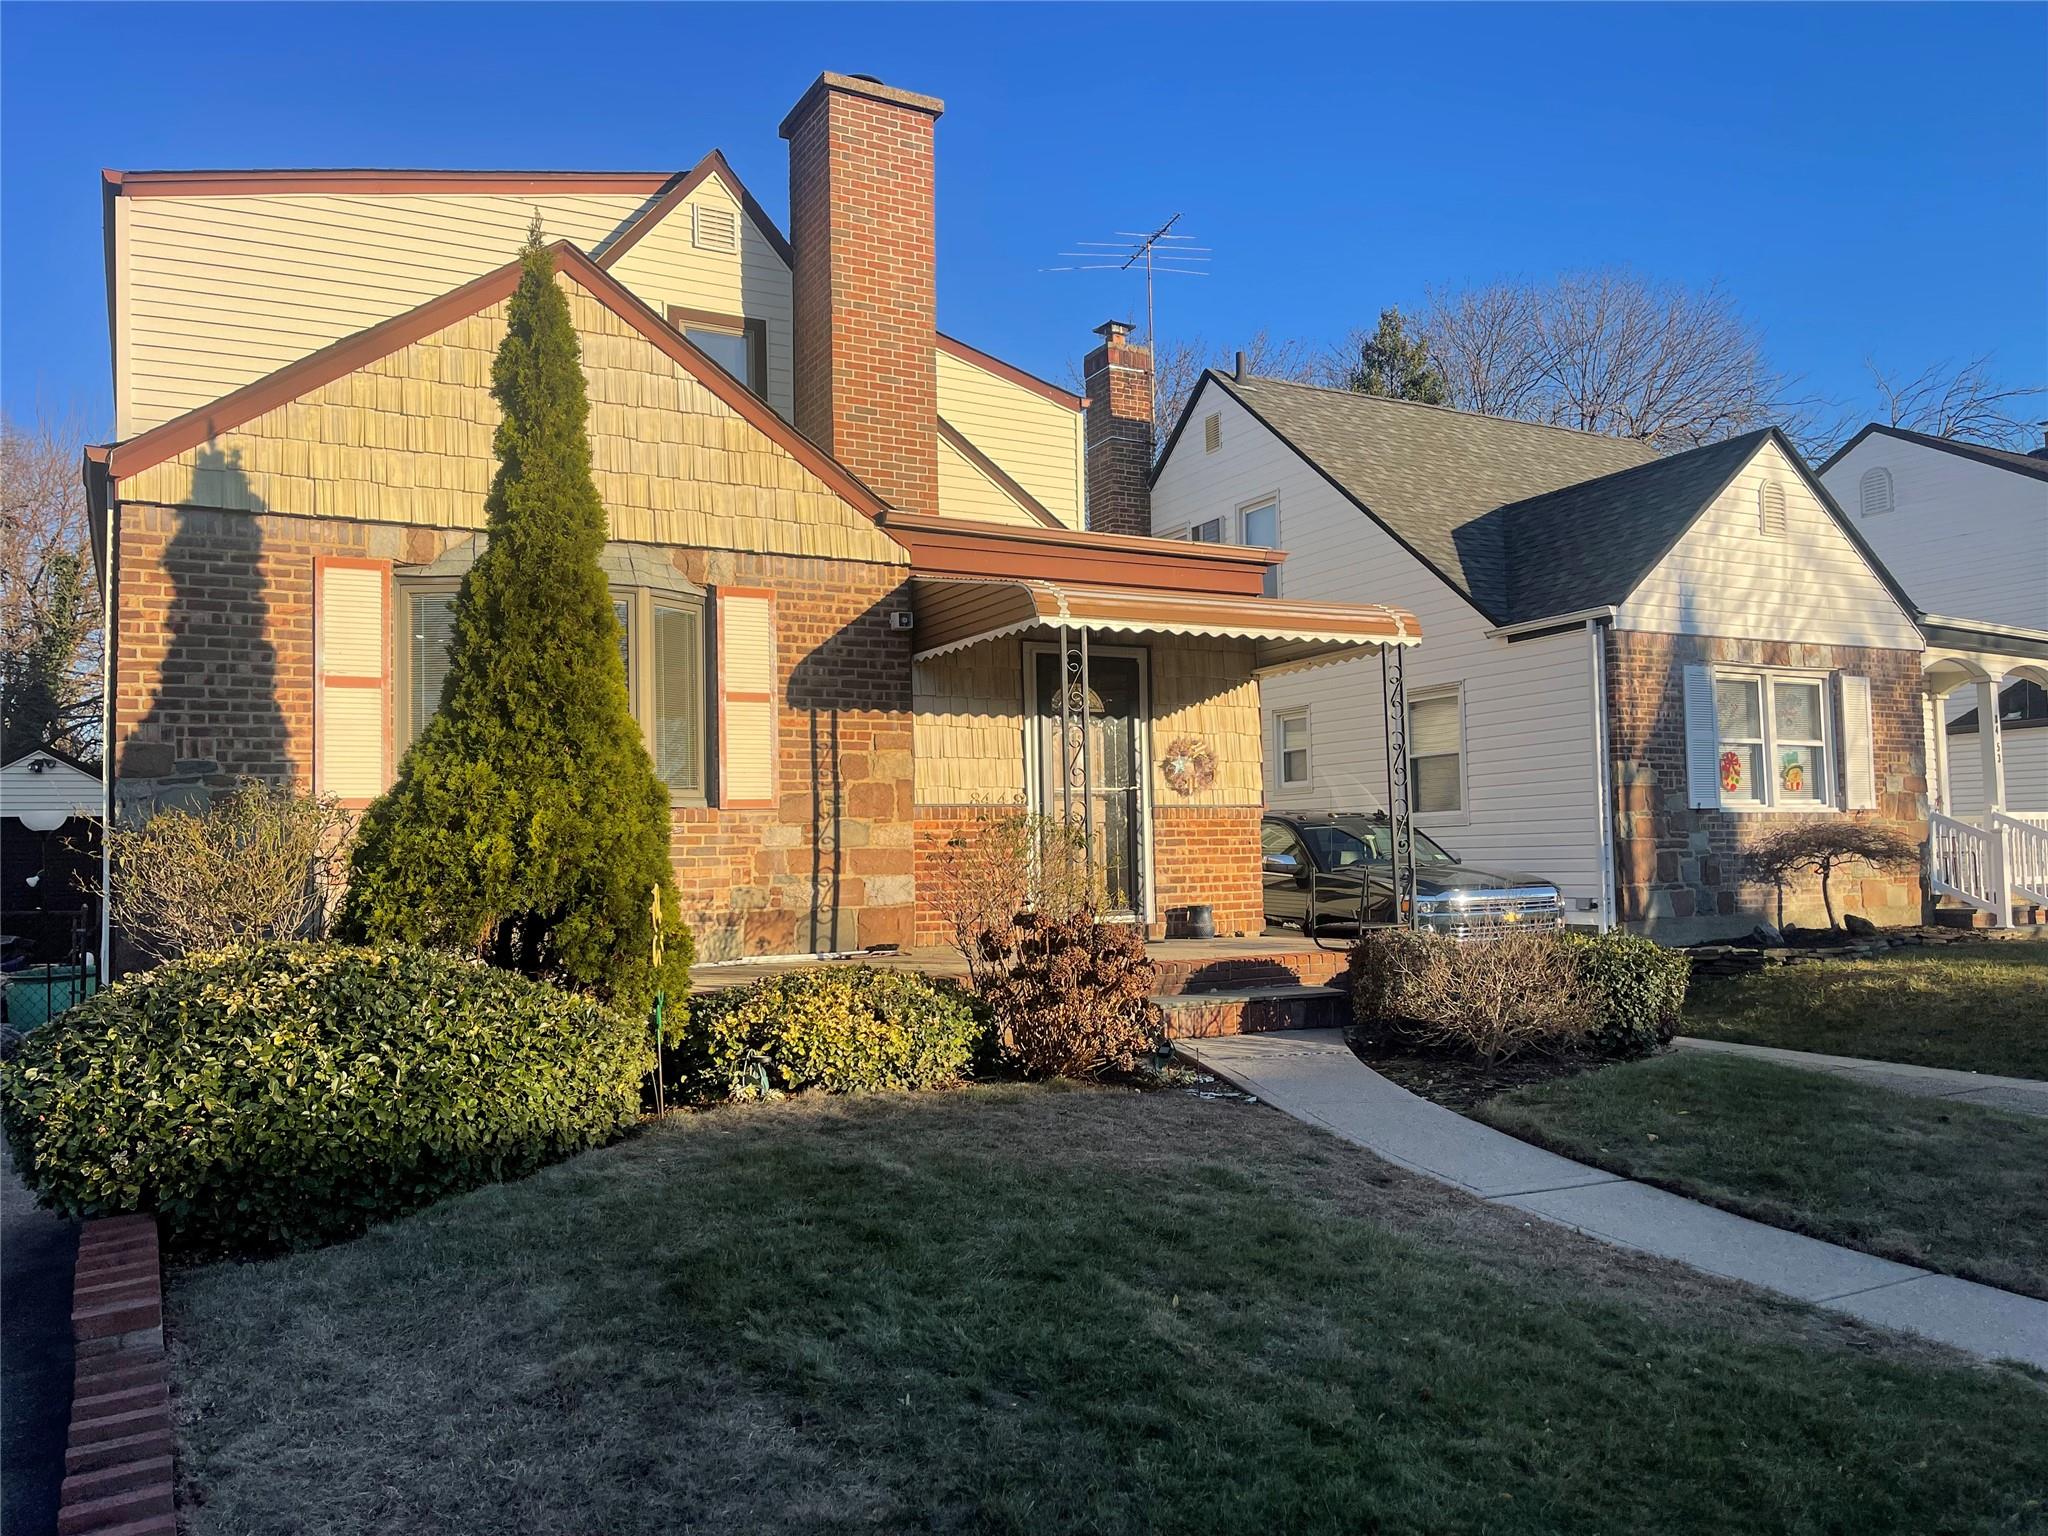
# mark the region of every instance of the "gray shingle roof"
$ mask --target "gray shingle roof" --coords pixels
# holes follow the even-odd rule
[[[1655,461],[1654,450],[1642,443],[1436,407],[1269,379],[1208,376],[1246,406],[1484,612],[1506,623],[1512,588],[1505,521],[1494,514],[1504,506]]]
[[[1510,579],[1503,622],[1514,623],[1621,603],[1771,434],[1762,429],[1508,505],[1489,515],[1504,524]]]

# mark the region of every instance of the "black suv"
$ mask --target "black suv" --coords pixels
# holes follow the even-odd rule
[[[1296,929],[1308,935],[1353,933],[1363,925],[1391,924],[1395,919],[1390,859],[1391,829],[1385,813],[1273,812],[1263,817],[1262,850],[1265,916],[1268,925]],[[1414,832],[1418,927],[1464,939],[1481,939],[1532,928],[1557,928],[1564,923],[1564,909],[1559,889],[1549,881],[1480,870],[1464,864],[1422,832]]]

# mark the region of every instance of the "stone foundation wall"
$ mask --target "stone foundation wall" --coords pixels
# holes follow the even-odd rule
[[[1926,840],[1926,776],[1919,659],[1916,652],[1621,631],[1607,635],[1610,746],[1614,769],[1618,915],[1624,924],[1672,943],[1739,933],[1776,915],[1776,891],[1751,877],[1745,855],[1760,838],[1803,813],[1696,810],[1688,806],[1682,669],[1692,662],[1837,671],[1866,676],[1871,682],[1874,771],[1878,803],[1875,811],[1805,813],[1807,820],[1844,815],[1888,824],[1917,844]],[[1920,874],[1870,875],[1859,869],[1832,882],[1837,915],[1853,910],[1885,926],[1918,922],[1923,898]],[[1808,882],[1786,894],[1785,919],[1818,926],[1826,920],[1817,882]]]

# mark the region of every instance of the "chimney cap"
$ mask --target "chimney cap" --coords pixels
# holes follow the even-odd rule
[[[1106,342],[1114,343],[1121,341],[1132,333],[1134,327],[1129,323],[1115,319],[1111,319],[1094,328],[1093,333],[1103,337]]]
[[[779,136],[785,140],[791,137],[796,123],[829,94],[834,92],[861,97],[925,114],[936,120],[944,112],[944,104],[941,99],[889,86],[872,76],[823,71],[785,116],[778,130]]]

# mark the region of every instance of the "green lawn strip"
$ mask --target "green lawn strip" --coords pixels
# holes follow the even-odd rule
[[[2048,1120],[1983,1107],[1904,1095],[1814,1071],[1703,1053],[1681,1052],[1517,1089],[1480,1104],[1474,1115],[1498,1128],[1561,1153],[1763,1221],[1889,1258],[2048,1299]]]
[[[2035,1376],[1985,1366],[1463,1199],[1266,1110],[1181,1096],[1011,1087],[904,1098],[810,1101],[686,1116],[513,1185],[482,1190],[320,1253],[175,1273],[169,1300],[189,1531],[576,1530],[1244,1532],[2009,1531],[2048,1519],[2048,1388]]]
[[[1686,1005],[1682,1033],[1790,1049],[2048,1080],[2048,943],[2014,941],[1961,950],[1901,951],[1880,958],[1774,967],[1756,975],[1698,980]]]

